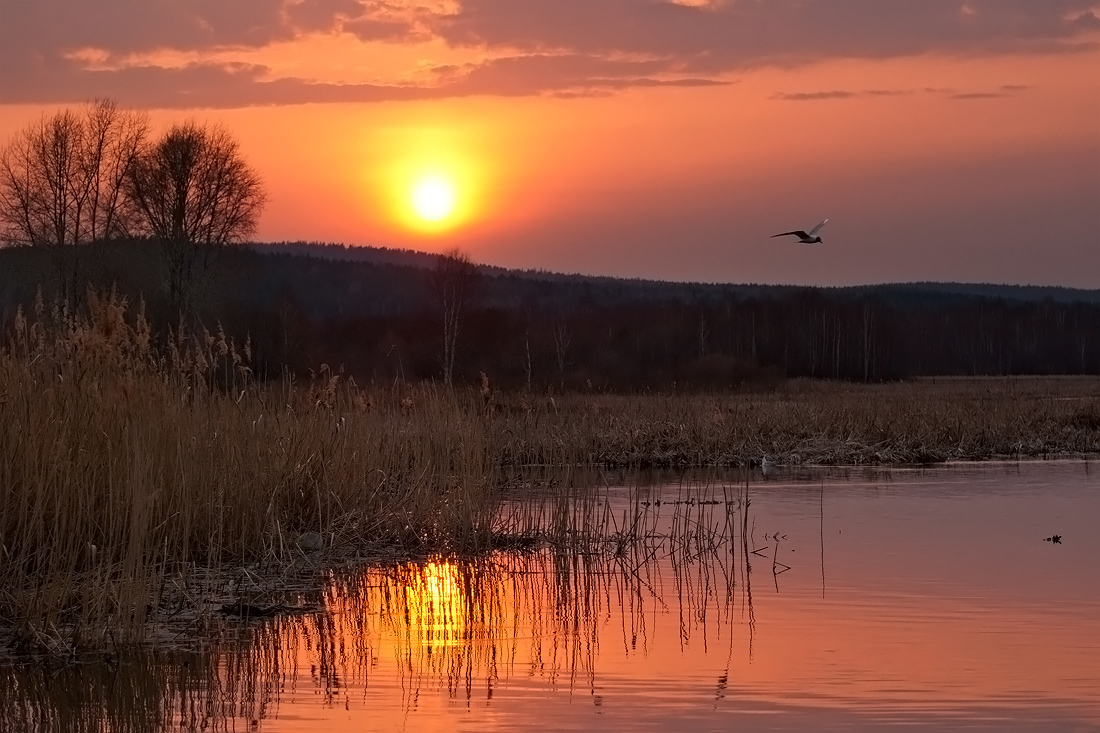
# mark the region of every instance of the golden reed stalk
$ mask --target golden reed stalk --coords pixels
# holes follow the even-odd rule
[[[770,393],[501,395],[483,374],[477,388],[450,390],[430,384],[364,388],[323,366],[309,383],[254,381],[249,368],[250,349],[217,332],[171,333],[159,347],[142,312],[116,295],[88,294],[88,313],[79,317],[38,304],[29,318],[19,312],[0,355],[0,621],[10,643],[63,652],[140,639],[152,618],[188,601],[188,583],[212,569],[255,563],[280,564],[302,555],[307,534],[336,557],[370,556],[383,546],[404,552],[480,550],[492,544],[496,532],[523,536],[536,518],[496,513],[507,487],[535,476],[533,465],[568,471],[577,466],[666,466],[747,465],[766,455],[776,463],[857,465],[1100,453],[1100,380],[1094,378],[945,380],[870,386],[794,381]]]

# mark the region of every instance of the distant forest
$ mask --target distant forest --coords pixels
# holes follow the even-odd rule
[[[224,247],[196,286],[191,328],[222,329],[239,342],[251,339],[255,374],[268,379],[287,372],[304,377],[325,365],[354,377],[358,383],[440,379],[445,367],[445,311],[452,306],[454,383],[476,383],[483,371],[496,387],[628,391],[766,386],[792,376],[876,382],[934,375],[1100,374],[1100,292],[1059,288],[924,283],[835,288],[675,283],[560,274],[470,266],[458,310],[448,303],[440,256],[408,251],[300,243]],[[84,280],[101,291],[115,287],[135,304],[141,297],[150,317],[163,333],[171,324],[166,270],[158,248],[148,241],[130,239],[98,247],[94,257],[84,257]],[[56,296],[48,253],[35,247],[0,248],[0,317],[6,329],[19,307],[31,308],[40,287],[47,302]]]

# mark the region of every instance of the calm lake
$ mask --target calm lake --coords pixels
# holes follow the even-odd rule
[[[554,523],[571,546],[464,560],[442,559],[333,573],[316,602],[323,612],[226,626],[210,653],[144,655],[140,659],[46,670],[30,665],[0,669],[0,728],[14,730],[452,731],[519,730],[878,730],[900,726],[932,730],[1100,730],[1100,467],[1080,460],[879,469],[786,469],[725,477],[605,475],[597,498],[566,512],[544,495],[527,497],[510,509],[527,522]]]

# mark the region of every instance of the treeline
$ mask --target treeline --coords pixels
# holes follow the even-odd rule
[[[113,101],[103,98],[74,109],[65,109],[41,117],[0,145],[0,246],[24,246],[44,251],[48,256],[56,298],[71,308],[80,303],[81,289],[102,250],[115,240],[143,236],[160,250],[169,300],[176,311],[187,317],[192,313],[193,287],[205,274],[219,248],[242,242],[253,233],[266,199],[262,178],[245,160],[233,135],[221,126],[188,121],[176,123],[159,136],[151,132],[147,114],[123,108]]]
[[[273,251],[255,246],[222,248],[208,276],[195,284],[193,328],[221,329],[241,342],[250,339],[254,372],[268,379],[287,372],[304,377],[324,364],[364,383],[431,379],[469,384],[485,373],[496,387],[630,391],[771,385],[788,376],[877,381],[932,375],[1100,374],[1100,303],[1095,292],[1059,289],[1038,298],[1035,291],[985,286],[892,285],[851,288],[812,288],[669,283],[518,272],[476,267],[460,256],[428,258],[429,268],[378,261],[341,259]],[[172,303],[170,268],[159,249],[143,239],[110,242],[86,269],[88,283],[99,289],[117,288],[132,299],[143,298],[149,318],[166,330],[179,322]],[[9,324],[18,306],[30,307],[40,287],[50,302],[50,258],[41,250],[26,247],[0,249],[0,310]]]

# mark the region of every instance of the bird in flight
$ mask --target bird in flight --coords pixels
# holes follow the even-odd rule
[[[789,235],[797,235],[799,243],[808,244],[822,243],[822,240],[818,233],[825,225],[829,219],[825,219],[808,232],[801,230],[796,230],[772,235],[772,238]]]

